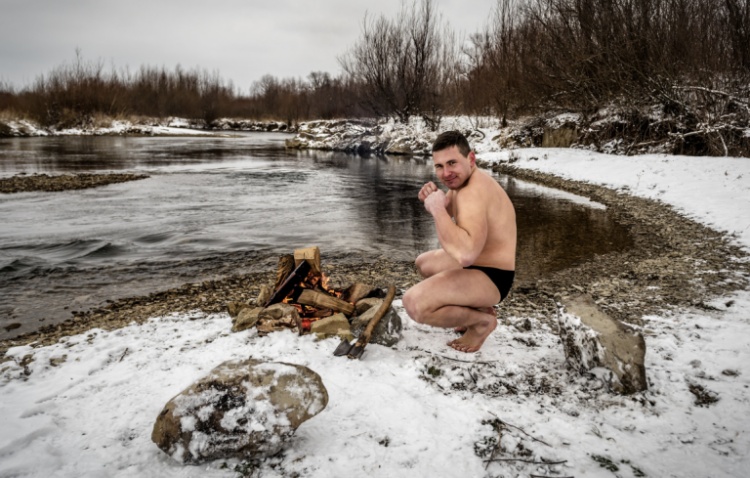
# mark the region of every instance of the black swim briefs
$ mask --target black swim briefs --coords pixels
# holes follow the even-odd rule
[[[477,266],[472,265],[465,268],[466,269],[475,269],[485,273],[498,289],[501,295],[501,303],[508,294],[511,288],[514,278],[515,272],[491,267]]]

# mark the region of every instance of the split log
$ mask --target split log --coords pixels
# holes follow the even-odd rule
[[[342,299],[348,302],[355,303],[364,298],[368,296],[375,288],[375,287],[368,284],[360,283],[359,282],[352,285],[343,292]]]
[[[300,304],[312,306],[321,309],[331,309],[337,312],[342,312],[348,316],[352,315],[355,309],[354,305],[323,292],[311,289],[303,289],[296,301]]]
[[[296,266],[294,256],[290,254],[286,254],[279,257],[276,281],[273,287],[273,290],[277,290],[288,276],[294,270]]]
[[[307,261],[310,265],[312,270],[316,275],[321,273],[320,249],[316,246],[309,247],[295,250],[294,255],[295,266],[299,266],[302,261]]]
[[[272,296],[269,299],[265,305],[267,307],[273,304],[280,302],[293,291],[295,287],[303,281],[307,276],[310,270],[310,264],[306,261],[302,261],[276,290]]]

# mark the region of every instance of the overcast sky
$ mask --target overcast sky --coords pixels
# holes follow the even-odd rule
[[[359,36],[365,12],[395,18],[402,0],[307,0],[118,0],[0,0],[0,81],[19,87],[27,86],[37,77],[66,62],[72,62],[78,47],[85,60],[102,60],[107,68],[136,70],[142,65],[163,66],[171,70],[178,64],[187,69],[198,67],[212,71],[217,70],[225,80],[231,80],[241,92],[247,92],[252,83],[266,74],[282,77],[306,77],[311,71],[325,71],[335,75],[341,71],[336,58],[348,50]],[[436,7],[457,33],[469,34],[483,29],[496,0],[434,0]]]

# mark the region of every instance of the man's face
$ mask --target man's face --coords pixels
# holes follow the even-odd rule
[[[469,156],[463,156],[455,145],[451,147],[433,153],[433,161],[436,174],[439,180],[447,187],[452,190],[459,189],[463,186],[470,176],[475,162],[475,158],[473,152],[469,152]]]

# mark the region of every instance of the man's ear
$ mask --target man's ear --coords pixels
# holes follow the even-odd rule
[[[469,158],[470,162],[470,166],[475,166],[476,162],[476,157],[474,151],[470,151],[468,158]]]

